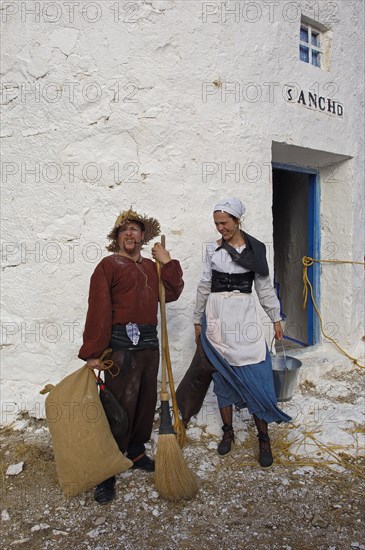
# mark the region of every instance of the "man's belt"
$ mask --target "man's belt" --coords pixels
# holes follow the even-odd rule
[[[254,272],[238,273],[232,274],[224,273],[212,270],[211,292],[217,292],[232,291],[237,290],[242,293],[252,293],[252,285],[254,278]]]
[[[147,325],[141,324],[135,325],[138,327],[139,335],[138,343],[134,345],[130,337],[127,332],[127,328],[125,324],[117,324],[112,326],[112,332],[110,346],[114,351],[126,349],[134,350],[149,349],[159,349],[159,344],[157,334],[157,325]]]

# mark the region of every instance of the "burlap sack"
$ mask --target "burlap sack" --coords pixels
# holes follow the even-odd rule
[[[52,439],[58,477],[61,488],[65,496],[75,496],[93,487],[97,484],[114,475],[123,472],[132,466],[132,462],[121,453],[113,436],[98,394],[94,373],[86,365],[64,379],[51,390],[45,402],[47,420]]]

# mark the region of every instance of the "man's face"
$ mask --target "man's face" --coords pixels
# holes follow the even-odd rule
[[[118,243],[120,250],[125,252],[129,254],[133,254],[139,251],[144,237],[144,233],[140,224],[132,221],[130,222],[127,221],[118,231]]]

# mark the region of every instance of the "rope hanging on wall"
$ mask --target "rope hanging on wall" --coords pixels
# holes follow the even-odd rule
[[[308,277],[308,267],[310,267],[315,263],[343,263],[350,264],[365,265],[365,262],[361,262],[346,260],[319,260],[306,256],[302,257],[303,269],[303,298],[304,300],[303,305],[303,309],[306,307],[308,298],[308,286],[309,288],[310,294],[314,308],[319,318],[321,331],[324,337],[331,341],[335,345],[338,350],[352,361],[354,365],[359,366],[357,367],[365,368],[365,365],[360,364],[359,360],[353,357],[346,352],[333,338],[326,334],[323,327],[323,323],[322,318],[314,298],[313,289],[312,285]]]

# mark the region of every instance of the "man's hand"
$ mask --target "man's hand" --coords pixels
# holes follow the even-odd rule
[[[195,331],[195,341],[197,345],[198,343],[198,341],[201,335],[201,326],[200,324],[196,324],[194,325]]]
[[[90,359],[87,359],[87,364],[88,368],[93,369],[100,369],[100,364],[99,359],[92,358],[88,358]]]
[[[278,340],[282,340],[284,335],[283,332],[282,326],[280,321],[276,321],[278,322],[274,322],[274,326],[275,338]]]
[[[171,258],[169,253],[159,242],[155,243],[152,249],[152,255],[154,259],[164,265],[170,261],[171,261]]]

